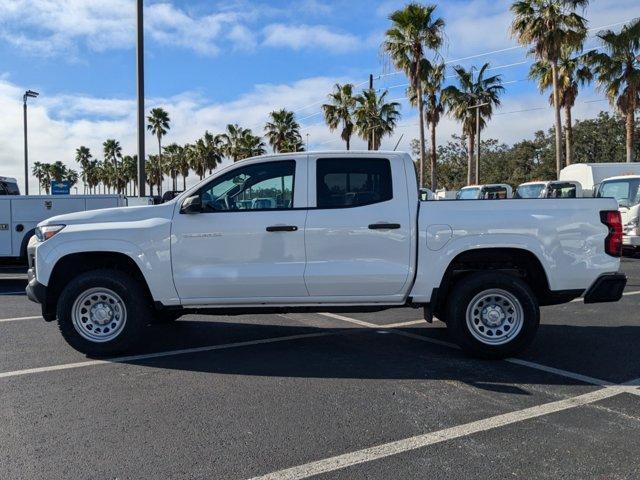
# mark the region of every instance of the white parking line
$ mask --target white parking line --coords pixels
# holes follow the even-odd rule
[[[526,367],[569,378],[585,383],[594,385],[605,386],[615,385],[614,383],[604,380],[565,370],[560,369],[529,361],[515,358],[506,358],[504,361]],[[320,315],[372,328],[383,329],[389,328],[390,329],[407,324],[413,324],[414,322],[404,322],[397,324],[378,325],[344,316],[330,313],[321,313]],[[416,334],[399,330],[390,330],[395,334],[450,348],[459,349],[457,345],[453,343],[437,339],[424,335]],[[419,320],[414,323],[420,323]]]
[[[251,480],[298,480],[321,474],[372,461],[435,444],[512,424],[593,403],[612,397],[629,390],[628,386],[611,386],[578,396],[496,416],[445,429],[416,436],[312,462],[274,472],[266,475],[255,477]]]
[[[31,320],[38,319],[42,319],[42,316],[30,316],[28,317],[18,317],[10,318],[0,319],[0,323],[11,322],[18,321]]]
[[[0,373],[0,379],[5,378],[34,374],[86,367],[107,364],[131,362],[148,359],[195,353],[214,351],[256,345],[267,344],[302,339],[327,336],[339,333],[349,333],[348,330],[328,330],[321,332],[286,336],[225,344],[182,349],[129,356],[117,357],[106,360],[92,360],[80,362],[10,371]]]

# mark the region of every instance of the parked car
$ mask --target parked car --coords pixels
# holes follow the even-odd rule
[[[466,186],[460,189],[456,195],[456,199],[461,200],[467,200],[486,199],[490,200],[499,199],[506,199],[512,197],[512,187],[507,184],[487,184],[485,185],[478,185]]]
[[[524,183],[518,186],[513,198],[582,198],[582,188],[579,182],[575,181],[535,181]]]
[[[19,187],[15,178],[7,177],[0,177],[0,196],[9,195],[20,195]]]
[[[636,251],[640,251],[640,175],[626,175],[628,176],[611,177],[600,182],[595,197],[602,198],[608,197],[615,198],[618,203],[620,213],[623,227],[623,247]]]
[[[0,197],[0,258],[6,260],[26,260],[26,251],[28,241],[33,234],[38,223],[49,217],[67,213],[111,207],[120,207],[126,205],[126,199],[118,195],[63,195],[55,196],[37,195],[31,196],[7,195]]]
[[[559,180],[566,181],[576,181],[580,183],[583,191],[583,196],[595,196],[599,185],[602,181],[608,178],[619,176],[640,175],[640,163],[632,163],[621,162],[617,163],[576,163],[563,168],[560,173]]]
[[[170,321],[188,312],[223,314],[308,311],[373,310],[407,306],[422,307],[427,321],[434,315],[445,322],[452,336],[467,353],[496,359],[518,353],[531,342],[539,325],[539,306],[566,302],[583,295],[585,303],[619,300],[627,280],[618,270],[622,232],[616,201],[605,198],[503,202],[499,208],[488,202],[420,202],[415,171],[410,155],[397,152],[352,152],[294,153],[252,158],[226,167],[169,202],[161,205],[110,209],[57,216],[40,223],[29,249],[28,298],[41,304],[44,320],[57,320],[64,339],[77,350],[94,356],[125,352],[144,339],[146,325],[153,320]],[[283,199],[281,208],[237,208],[237,200],[264,199],[266,194]]]

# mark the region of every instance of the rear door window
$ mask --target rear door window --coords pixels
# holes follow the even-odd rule
[[[332,158],[330,159],[318,159],[316,163],[316,204],[318,208],[347,208],[373,204],[387,201],[393,199],[390,161],[388,159]]]

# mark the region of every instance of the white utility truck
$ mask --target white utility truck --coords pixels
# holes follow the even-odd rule
[[[640,250],[640,163],[590,163],[586,164],[574,164],[561,169],[560,180],[574,180],[580,182],[585,196],[608,197],[615,198],[618,202],[623,224],[623,247],[637,251]]]
[[[484,185],[472,185],[461,188],[456,195],[456,199],[461,200],[467,200],[486,199],[490,200],[499,199],[507,199],[512,197],[512,187],[507,184],[488,184]]]
[[[369,311],[404,306],[423,307],[427,321],[434,315],[446,323],[454,339],[468,353],[493,359],[513,355],[531,343],[539,323],[539,306],[566,302],[583,295],[585,303],[620,300],[627,278],[619,272],[621,233],[620,213],[613,198],[499,201],[420,201],[414,165],[410,155],[393,151],[292,153],[246,159],[222,169],[169,202],[160,205],[111,209],[62,215],[41,222],[29,247],[28,298],[41,304],[44,320],[56,320],[66,341],[79,351],[96,356],[125,352],[144,339],[147,325],[154,320],[170,321],[188,312],[223,314],[308,311]],[[246,202],[267,197],[274,202]]]
[[[514,197],[522,199],[527,198],[583,198],[582,187],[578,181],[533,181],[520,184],[517,188]]]
[[[0,195],[0,259],[26,259],[26,251],[28,240],[34,233],[35,228],[39,222],[49,217],[67,213],[105,208],[126,206],[126,200],[123,196],[115,195],[57,195],[53,196],[45,195],[30,196],[16,195]]]

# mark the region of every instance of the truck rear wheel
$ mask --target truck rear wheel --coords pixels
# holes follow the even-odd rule
[[[520,352],[532,342],[539,325],[539,308],[538,301],[528,285],[517,277],[497,272],[473,273],[455,284],[448,302],[447,327],[456,343],[467,353],[473,356],[492,359],[498,359],[512,356]]]
[[[111,269],[101,269],[84,273],[73,279],[63,290],[57,304],[57,315],[59,328],[66,341],[75,349],[85,354],[98,356],[111,355],[126,352],[142,337],[142,331],[150,322],[151,307],[147,295],[139,281],[120,271]]]

